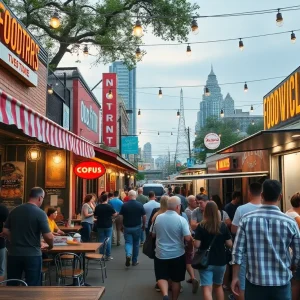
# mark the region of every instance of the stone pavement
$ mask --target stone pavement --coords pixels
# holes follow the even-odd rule
[[[112,255],[114,259],[111,261],[107,262],[107,275],[108,277],[103,284],[100,270],[91,270],[95,265],[95,263],[90,263],[89,272],[86,281],[93,286],[105,286],[106,291],[102,299],[107,300],[157,300],[162,299],[161,293],[157,292],[154,287],[155,285],[155,280],[153,264],[153,260],[150,259],[142,253],[142,248],[140,247],[139,266],[126,268],[125,265],[125,253],[123,245],[116,247],[118,246],[113,245],[112,250]],[[184,281],[182,284],[184,289],[179,298],[179,300],[197,299],[202,300],[200,288],[196,294],[192,294],[192,287]],[[199,277],[199,273],[195,276]]]

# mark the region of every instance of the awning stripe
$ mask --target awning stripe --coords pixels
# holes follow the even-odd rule
[[[55,147],[64,149],[73,152],[77,155],[89,158],[95,157],[94,147],[93,145],[55,123],[49,119],[32,110],[27,106],[23,104],[18,100],[7,94],[0,89],[0,122],[9,125],[15,125],[27,135],[36,138],[41,142],[48,143]]]

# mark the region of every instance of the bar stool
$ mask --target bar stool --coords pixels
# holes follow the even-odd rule
[[[54,260],[50,258],[47,258],[43,259],[42,276],[42,285],[47,285],[45,284],[48,280],[51,287],[52,284],[51,283],[51,264]]]

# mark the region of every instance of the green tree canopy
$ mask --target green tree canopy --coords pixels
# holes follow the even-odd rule
[[[235,121],[231,119],[227,119],[219,120],[215,117],[209,117],[206,121],[206,126],[201,129],[197,134],[196,141],[195,139],[194,146],[196,148],[201,148],[205,150],[196,155],[196,159],[200,159],[201,161],[205,161],[207,153],[213,153],[234,143],[241,139],[237,131],[238,125]],[[204,137],[209,133],[215,133],[219,135],[221,140],[221,143],[218,149],[212,150],[207,149],[204,144]]]
[[[256,123],[252,125],[252,124],[249,125],[247,129],[247,133],[248,135],[252,135],[264,129],[264,122],[263,120],[261,121]]]
[[[22,21],[41,42],[49,52],[51,60],[50,65],[54,68],[58,65],[66,52],[77,53],[82,53],[85,45],[96,49],[97,53],[95,63],[109,63],[116,60],[125,61],[130,67],[134,67],[136,63],[135,53],[138,46],[142,44],[142,40],[132,35],[133,26],[138,18],[141,22],[144,30],[151,29],[154,35],[166,41],[186,41],[190,30],[192,18],[199,6],[191,3],[187,0],[51,0],[3,0],[13,10]],[[62,25],[56,29],[50,28],[49,21],[56,11],[59,16]],[[142,55],[146,54],[142,49]]]

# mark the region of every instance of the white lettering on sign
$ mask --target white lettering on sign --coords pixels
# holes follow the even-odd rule
[[[102,171],[101,167],[78,167],[77,170],[78,173],[101,173]]]
[[[106,79],[106,86],[113,86],[114,82],[113,84],[113,79]]]
[[[81,101],[81,122],[83,123],[90,129],[97,133],[98,131],[98,117],[94,110],[93,109],[91,105],[90,108],[86,107],[84,101]]]

